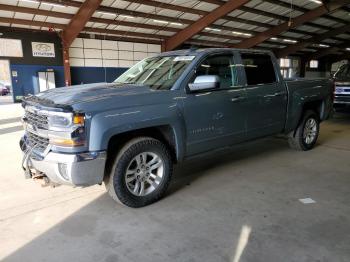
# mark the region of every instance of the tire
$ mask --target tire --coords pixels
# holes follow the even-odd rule
[[[139,137],[131,140],[123,146],[115,158],[110,174],[106,176],[104,180],[107,192],[116,201],[126,206],[130,207],[137,208],[152,204],[163,197],[168,187],[171,180],[173,167],[171,155],[167,147],[161,141],[148,137]]]
[[[288,141],[291,148],[301,151],[307,151],[312,149],[315,145],[317,141],[319,133],[320,127],[320,121],[318,115],[313,111],[309,110],[304,113],[303,117],[296,130],[293,131],[289,134]],[[310,126],[315,127],[310,131],[307,127],[307,126],[312,127]],[[308,132],[309,136],[304,132]]]

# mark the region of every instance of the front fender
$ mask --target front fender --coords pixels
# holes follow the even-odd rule
[[[106,150],[111,137],[123,133],[140,129],[161,126],[171,126],[175,139],[176,152],[178,160],[182,160],[185,154],[185,141],[186,141],[183,118],[181,111],[176,103],[169,106],[169,104],[139,106],[136,108],[126,108],[99,113],[93,116],[91,120],[89,146],[89,150],[93,151],[100,150]]]

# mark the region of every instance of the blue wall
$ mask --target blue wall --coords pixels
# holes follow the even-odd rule
[[[56,87],[60,87],[64,86],[64,71],[63,66],[55,66],[33,65],[28,65],[10,64],[13,90],[13,94],[15,101],[19,100],[21,96],[24,96],[30,94],[35,94],[39,92],[38,72],[47,71],[53,70],[55,74],[55,79]],[[17,76],[12,75],[15,72],[17,72]]]
[[[71,67],[71,75],[72,85],[103,82],[112,82],[119,76],[127,70],[129,68],[114,68],[92,67]]]

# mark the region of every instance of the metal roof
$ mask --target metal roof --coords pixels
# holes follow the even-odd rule
[[[219,0],[208,0],[204,1],[188,0],[103,0],[100,6],[95,12],[81,33],[124,37],[127,41],[128,37],[145,41],[161,41],[165,40],[214,10],[227,1]],[[206,46],[229,46],[251,37],[264,31],[303,14],[320,6],[317,0],[295,0],[291,1],[285,0],[251,0],[244,5],[219,19],[185,42]],[[25,28],[30,29],[47,30],[52,27],[58,32],[64,29],[78,10],[84,0],[0,0],[0,26]],[[286,47],[322,34],[345,25],[350,25],[350,3],[333,12],[314,19],[296,27],[283,32],[257,45],[257,47],[267,48],[274,50]],[[350,32],[346,32],[323,39],[318,44],[330,45],[334,46],[346,43],[350,38]],[[311,48],[316,50],[324,48],[316,45]]]

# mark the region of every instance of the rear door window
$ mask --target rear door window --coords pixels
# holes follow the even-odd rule
[[[275,83],[276,81],[276,76],[274,68],[271,57],[269,55],[263,54],[241,53],[241,56],[246,76],[247,81],[247,85],[259,85]]]

